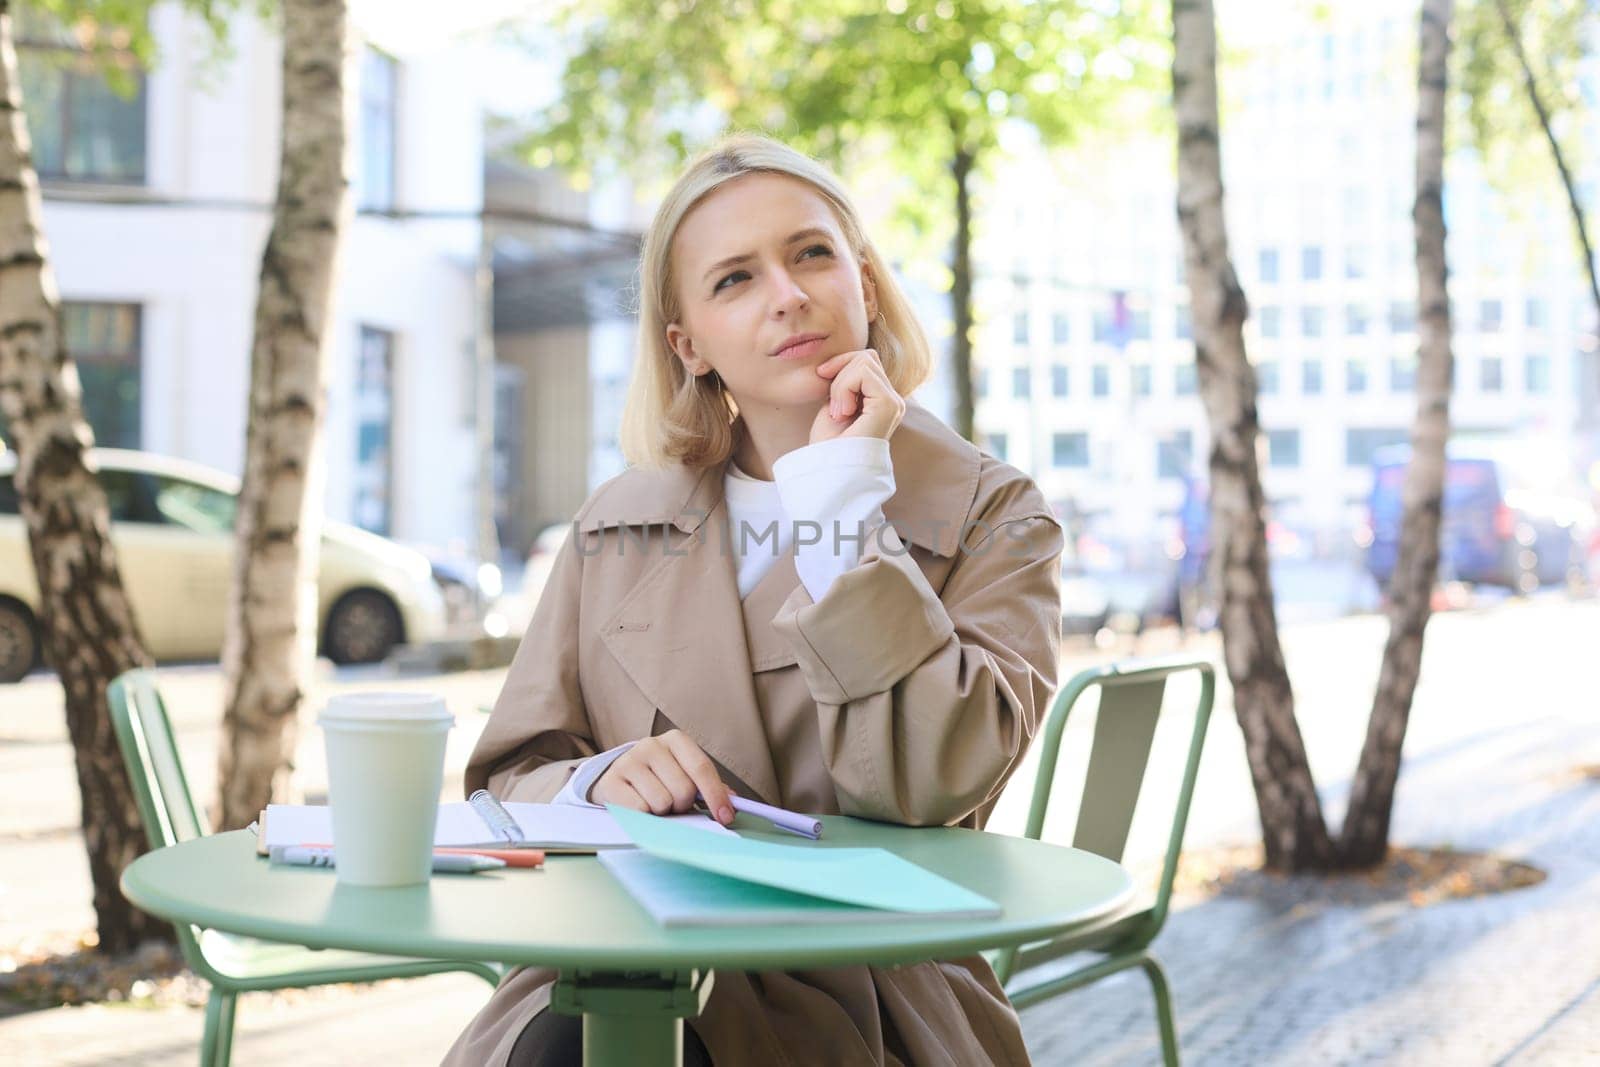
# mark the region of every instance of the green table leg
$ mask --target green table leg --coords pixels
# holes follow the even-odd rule
[[[579,970],[562,973],[553,987],[551,1008],[559,1014],[583,1016],[584,1067],[682,1067],[683,1019],[699,1015],[712,989],[713,975],[711,971],[609,972]]]

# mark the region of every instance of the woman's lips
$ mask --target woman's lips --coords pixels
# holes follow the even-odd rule
[[[823,337],[803,342],[783,349],[772,358],[781,359],[797,359],[809,357],[820,351],[827,338]]]

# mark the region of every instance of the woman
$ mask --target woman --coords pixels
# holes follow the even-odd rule
[[[1027,476],[981,453],[905,397],[930,373],[926,337],[838,181],[815,161],[765,137],[734,136],[695,160],[660,205],[641,251],[638,355],[621,431],[632,467],[599,488],[578,514],[466,773],[466,785],[510,800],[615,803],[660,814],[688,811],[698,792],[719,820],[729,822],[728,791],[798,810],[921,825],[980,826],[1025,749],[1053,691],[1059,654],[1059,525]],[[1018,1020],[984,960],[974,957],[905,967],[718,974],[705,1011],[684,1030],[687,1064],[1026,1064]],[[578,1063],[579,1021],[547,1012],[552,971],[527,968],[509,976],[450,1052],[451,1064]]]

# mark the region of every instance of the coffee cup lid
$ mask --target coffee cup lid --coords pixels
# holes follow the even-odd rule
[[[339,726],[382,725],[449,728],[455,722],[442,697],[426,693],[377,691],[339,694],[330,699],[318,719],[320,724]]]

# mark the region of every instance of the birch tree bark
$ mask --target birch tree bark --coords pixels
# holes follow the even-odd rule
[[[1220,624],[1237,717],[1244,735],[1262,829],[1266,866],[1275,869],[1325,868],[1333,863],[1334,853],[1294,712],[1294,701],[1278,635],[1265,538],[1265,504],[1257,456],[1258,426],[1255,373],[1247,357],[1242,331],[1249,307],[1230,260],[1225,223],[1217,96],[1215,21],[1211,0],[1173,0],[1173,87],[1178,133],[1178,211],[1195,333],[1198,383],[1210,430],[1209,471],[1213,566],[1220,583]]]
[[[1376,694],[1339,842],[1346,864],[1361,866],[1379,863],[1386,855],[1394,791],[1400,768],[1402,744],[1420,668],[1423,640],[1440,557],[1439,536],[1453,366],[1445,252],[1446,235],[1442,207],[1444,138],[1452,0],[1424,0],[1421,8],[1416,147],[1416,196],[1413,214],[1417,264],[1420,344],[1416,379],[1417,407],[1411,434],[1411,453],[1403,490],[1403,512],[1397,562],[1389,585],[1388,632]]]
[[[1569,167],[1529,59],[1520,28],[1506,0],[1494,0],[1494,5],[1523,77],[1525,92],[1550,149],[1568,204],[1595,314],[1596,332],[1600,334],[1600,282],[1594,249],[1587,227],[1584,209],[1573,175]],[[1581,430],[1592,430],[1600,419],[1600,352],[1591,351],[1580,354],[1578,382],[1579,397],[1578,419]]]
[[[245,468],[236,529],[237,551],[224,646],[226,700],[216,822],[224,829],[246,826],[287,781],[297,734],[296,720],[314,654],[316,586],[321,530],[321,437],[337,262],[349,208],[346,98],[350,50],[346,4],[341,0],[283,0],[282,127],[280,173],[272,225],[263,255],[252,349]]]
[[[42,200],[23,109],[10,2],[0,0],[0,269],[0,408],[8,421],[17,455],[15,482],[41,597],[44,656],[60,677],[82,806],[81,818],[92,883],[100,950],[112,953],[127,951],[148,938],[172,939],[171,927],[135,909],[122,897],[117,884],[122,869],[146,849],[146,839],[129,777],[119,752],[105,702],[107,684],[124,670],[149,665],[125,591],[111,539],[107,499],[88,462],[93,435],[83,416],[78,371],[65,350],[59,322],[59,299],[43,232]]]

